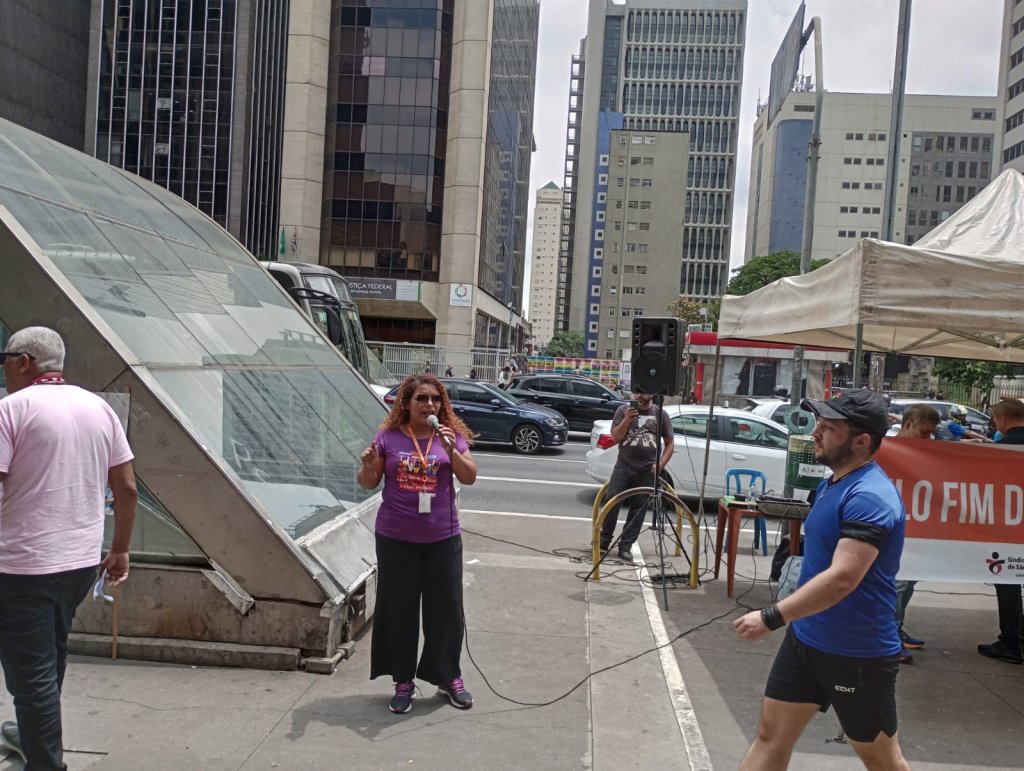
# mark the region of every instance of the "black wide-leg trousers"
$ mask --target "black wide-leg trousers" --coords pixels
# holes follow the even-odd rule
[[[417,678],[438,686],[446,686],[454,679],[461,676],[460,661],[464,630],[462,540],[460,535],[432,543],[415,543],[377,535],[378,582],[371,643],[371,679],[389,674],[395,682],[410,681]],[[417,665],[421,608],[424,645]]]

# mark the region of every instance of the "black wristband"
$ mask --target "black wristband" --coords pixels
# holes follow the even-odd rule
[[[784,626],[786,622],[783,618],[776,603],[762,609],[761,614],[762,620],[770,631],[774,631]]]

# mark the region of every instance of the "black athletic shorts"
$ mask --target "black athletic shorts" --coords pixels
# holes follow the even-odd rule
[[[872,742],[881,731],[891,738],[897,730],[897,715],[895,697],[895,684],[899,666],[899,655],[870,658],[855,658],[827,653],[802,643],[789,628],[773,664],[765,690],[766,697],[786,702],[818,704],[822,713],[832,706],[846,735],[854,742]]]

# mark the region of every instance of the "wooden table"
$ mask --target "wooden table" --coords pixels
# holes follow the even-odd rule
[[[727,593],[728,597],[733,598],[735,569],[741,518],[746,517],[759,517],[779,521],[779,517],[768,517],[752,503],[742,502],[734,502],[727,504],[720,500],[718,506],[718,514],[715,555],[714,577],[719,577],[726,526],[728,525]],[[801,554],[800,541],[801,519],[789,519],[790,554],[795,556]]]

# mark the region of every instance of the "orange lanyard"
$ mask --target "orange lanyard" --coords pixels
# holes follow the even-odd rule
[[[426,474],[428,466],[427,459],[433,442],[434,434],[432,433],[426,447],[425,454],[421,449],[418,440],[412,430],[407,423],[405,430],[413,443],[417,454],[421,462],[422,473]]]

